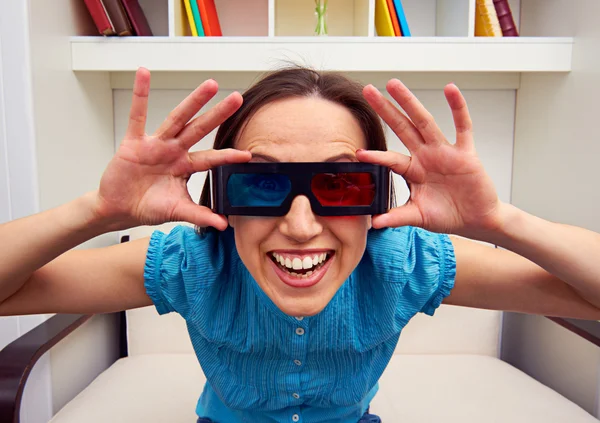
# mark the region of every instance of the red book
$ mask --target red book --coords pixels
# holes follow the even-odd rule
[[[222,33],[215,4],[214,0],[197,0],[197,4],[200,12],[201,18],[202,23],[204,30],[206,36],[222,36]]]
[[[502,32],[502,36],[519,36],[518,31],[515,23],[513,17],[510,6],[508,3],[508,0],[493,0],[494,5],[498,18]]]
[[[393,0],[387,0],[388,7],[391,20],[395,35],[396,36],[402,36],[402,33],[400,27],[399,22]]]
[[[131,23],[135,32],[139,36],[152,36],[153,34],[143,11],[137,0],[121,0]]]
[[[106,10],[101,0],[85,0],[86,6],[100,34],[107,36],[110,35],[115,35],[116,33]]]

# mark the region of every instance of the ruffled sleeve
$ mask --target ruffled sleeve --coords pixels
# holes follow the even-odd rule
[[[371,231],[367,243],[366,263],[373,280],[384,282],[386,295],[395,302],[396,316],[401,323],[406,324],[417,312],[433,315],[444,299],[450,294],[455,282],[456,264],[453,246],[448,235],[435,233],[413,227],[401,227]]]
[[[168,234],[156,230],[151,236],[145,262],[144,273],[144,281],[146,292],[153,302],[159,314],[176,312],[187,318],[198,302],[222,276],[227,254],[219,233],[211,232],[204,235],[197,234],[192,227],[177,226]]]

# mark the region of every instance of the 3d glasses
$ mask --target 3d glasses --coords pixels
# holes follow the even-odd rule
[[[390,175],[388,167],[366,163],[349,162],[287,163],[249,163],[226,165],[214,168],[209,174],[211,191],[212,208],[216,213],[225,215],[268,216],[282,216],[287,214],[295,197],[303,194],[310,200],[312,210],[315,214],[324,216],[372,215],[385,213],[389,209],[390,193]]]

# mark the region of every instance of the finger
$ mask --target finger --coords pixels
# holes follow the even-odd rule
[[[201,84],[176,107],[169,115],[156,132],[156,136],[164,140],[174,138],[194,116],[218,91],[218,85],[215,80],[209,79]]]
[[[468,109],[466,101],[457,86],[453,84],[450,84],[445,87],[444,92],[449,105],[451,109],[456,130],[456,144],[458,147],[469,148],[473,147],[472,121]]]
[[[390,94],[406,112],[408,116],[422,136],[425,143],[437,144],[445,141],[445,137],[435,122],[433,117],[405,85],[396,79],[392,79],[388,83],[386,88]]]
[[[211,109],[196,118],[185,127],[179,135],[178,138],[182,146],[187,149],[191,148],[195,144],[228,118],[241,106],[243,101],[242,97],[239,93],[235,92],[228,96]]]
[[[227,164],[240,163],[248,162],[252,158],[251,152],[233,149],[224,149],[222,150],[212,150],[200,151],[189,153],[189,156],[193,172],[200,172],[208,170],[215,167]]]
[[[177,206],[173,214],[174,221],[184,221],[202,227],[212,226],[219,230],[225,230],[228,225],[227,219],[223,216],[215,213],[207,207],[196,204],[191,201],[187,202],[184,202]]]
[[[128,126],[126,132],[126,137],[131,138],[139,138],[145,136],[145,129],[147,114],[148,102],[150,83],[150,72],[144,68],[139,68],[136,74],[133,91],[132,101],[130,110]]]
[[[381,93],[378,89],[371,85],[366,85],[363,90],[363,95],[367,101],[371,106],[381,117],[394,132],[405,146],[411,151],[415,151],[416,148],[423,143],[423,139],[411,121],[386,98]]]
[[[403,154],[391,151],[363,150],[357,150],[356,156],[359,161],[385,166],[389,168],[397,174],[404,176],[407,172],[411,164],[411,157]]]
[[[410,202],[402,206],[391,209],[389,212],[379,215],[373,217],[372,222],[373,229],[378,229],[386,227],[395,227],[408,226],[423,227],[423,219],[420,211],[416,205]]]

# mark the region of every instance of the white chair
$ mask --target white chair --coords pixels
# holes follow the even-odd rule
[[[380,382],[380,389],[371,406],[371,412],[379,415],[385,423],[427,422],[466,423],[500,422],[523,423],[598,423],[596,419],[571,401],[498,358],[501,312],[442,306],[433,317],[418,315],[411,321],[402,334],[398,347]],[[204,385],[205,379],[192,348],[183,319],[174,313],[159,317],[153,306],[126,312],[128,356],[117,361],[56,414],[51,423],[194,423],[196,403]],[[0,421],[2,416],[2,403],[0,399]]]

